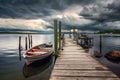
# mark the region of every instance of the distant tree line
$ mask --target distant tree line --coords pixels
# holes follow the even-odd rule
[[[108,33],[109,35],[110,33],[115,34],[120,34],[120,29],[116,29],[114,30],[102,30],[97,33],[102,34]]]

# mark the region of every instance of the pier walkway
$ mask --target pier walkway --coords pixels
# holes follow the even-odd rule
[[[85,50],[80,47],[80,46],[76,44],[76,42],[69,38],[65,38],[65,44],[64,49],[61,53],[60,57],[58,57],[55,63],[55,65],[51,74],[50,80],[120,80],[120,78],[117,77],[119,76],[117,76],[105,66],[96,60],[92,57],[91,57],[89,53],[85,52]]]

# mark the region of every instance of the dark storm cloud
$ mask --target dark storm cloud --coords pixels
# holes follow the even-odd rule
[[[86,5],[92,3],[93,3],[97,0],[62,0],[66,2],[65,3],[68,5],[71,4],[69,5],[74,4]]]
[[[73,5],[79,4],[80,5],[84,5],[88,4],[92,2],[94,2],[94,0],[74,0],[76,1],[72,0],[0,0],[0,17],[5,18],[9,17],[12,18],[36,18],[50,15],[51,13],[51,9],[56,10],[63,10],[67,8],[68,6]]]
[[[86,19],[92,20],[96,22],[93,24],[88,25],[91,26],[91,30],[93,28],[97,28],[98,30],[103,29],[113,29],[117,28],[115,29],[120,29],[120,13],[119,15],[120,11],[120,0],[108,0],[108,1],[106,0],[107,1],[108,2],[104,2],[105,1],[105,0],[102,0],[104,1],[102,2],[100,1],[99,1],[90,5],[86,6],[83,6],[83,9],[80,14],[82,16]]]
[[[25,2],[27,1],[25,0],[21,2],[20,2],[17,0],[14,2],[10,1],[12,2],[8,1],[9,2],[5,1],[7,2],[0,2],[0,17],[5,18],[10,18],[8,17],[13,18],[36,18],[44,16],[49,15],[51,11],[50,10],[39,6],[40,4],[41,6],[43,5],[36,2],[33,0],[29,0],[29,2]]]
[[[20,19],[18,18],[27,19],[34,19],[38,18],[45,19],[43,20],[50,22],[51,24],[53,20],[56,16],[52,18],[53,17],[47,18],[45,17],[48,16],[48,17],[51,16],[56,15],[56,11],[61,12],[70,7],[71,6],[75,5],[79,5],[83,6],[94,2],[96,0],[90,0],[92,1],[86,0],[74,0],[76,1],[72,0],[0,0],[0,17],[3,18],[11,18]],[[64,20],[65,24],[63,25],[70,25],[71,21],[76,19],[73,19],[70,17],[71,18],[67,17]],[[46,27],[52,29],[54,28],[51,26]]]
[[[113,3],[108,5],[107,8],[112,11],[112,12],[108,14],[108,18],[115,20],[120,20],[120,0],[118,2],[118,0],[114,2]]]
[[[46,6],[42,4],[44,4],[44,0],[1,0],[0,3],[0,17],[5,18],[9,17],[14,18],[34,18],[41,17],[47,15],[49,15],[50,11],[45,9],[44,6]]]
[[[74,26],[76,26],[77,29],[82,30],[93,30],[97,31],[99,30],[106,29],[120,28],[119,25],[120,27],[120,0],[0,0],[0,27],[5,25],[6,24],[7,26],[11,25],[15,27],[16,29],[16,26],[19,22],[19,25],[30,27],[30,24],[33,29],[35,26],[39,27],[40,25],[41,29],[44,27],[45,27],[44,29],[48,28],[49,29],[53,29],[53,20],[56,19],[62,20],[63,24],[62,22],[63,27],[62,28],[66,30],[70,30]],[[14,21],[15,21],[18,19],[22,19],[22,20],[18,20],[15,24],[11,24],[11,20]],[[25,23],[21,25],[19,21],[23,21]],[[23,20],[29,20],[27,22]],[[16,20],[14,20],[15,18]],[[112,23],[112,27],[111,25]],[[31,21],[32,20],[34,21]]]
[[[103,23],[107,22],[116,21],[120,20],[120,13],[119,15],[120,11],[120,1],[118,0],[114,1],[113,3],[104,5],[102,4],[93,4],[96,6],[88,7],[85,6],[83,10],[80,14],[81,15],[85,17],[87,19],[95,20],[97,22]]]

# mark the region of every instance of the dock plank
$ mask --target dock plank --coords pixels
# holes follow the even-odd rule
[[[56,76],[58,77],[54,76],[56,77],[51,77],[51,79],[49,80],[120,80],[119,78],[104,78],[98,77],[100,78],[94,77],[60,77]]]
[[[53,73],[54,76],[58,76],[71,77],[71,76],[76,77],[106,77],[115,78],[118,77],[114,74],[111,74],[111,71],[104,71],[96,70],[98,71],[93,71],[83,70],[85,71],[77,70],[54,70]],[[109,74],[109,75],[108,76],[108,74]]]
[[[75,65],[69,64],[71,65],[55,65],[54,69],[89,69],[87,70],[100,68],[105,69],[109,69],[107,67],[100,65],[87,65],[86,67],[86,64],[82,65]]]

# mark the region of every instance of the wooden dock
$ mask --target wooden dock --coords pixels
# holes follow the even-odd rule
[[[117,76],[105,66],[103,65],[92,57],[87,52],[86,53],[84,49],[78,45],[73,40],[69,38],[65,38],[65,44],[64,49],[61,53],[60,57],[58,57],[55,63],[54,69],[53,70],[51,74],[50,80],[120,80],[120,78],[117,77],[119,76]]]

